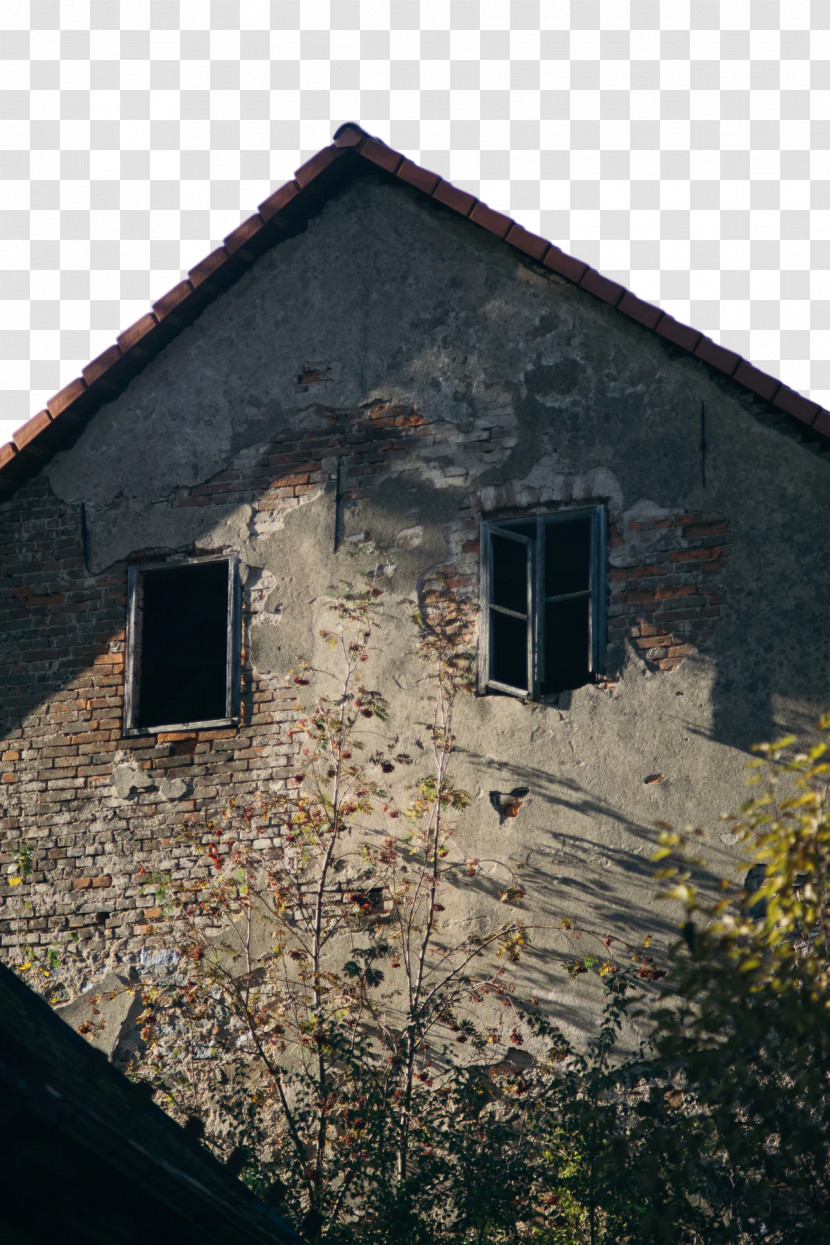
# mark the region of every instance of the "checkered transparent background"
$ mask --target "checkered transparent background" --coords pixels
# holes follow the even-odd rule
[[[459,0],[15,0],[0,7],[0,372],[0,442],[74,376],[331,136],[336,126],[349,119],[635,290],[825,405],[830,397],[830,0]]]

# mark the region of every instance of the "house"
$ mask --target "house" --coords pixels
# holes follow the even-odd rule
[[[830,538],[830,413],[349,124],[327,146],[0,449],[2,861],[11,866],[25,842],[32,856],[25,887],[4,886],[0,941],[7,959],[24,940],[43,947],[74,933],[93,973],[139,964],[147,953],[152,907],[140,866],[150,858],[179,877],[190,867],[174,837],[186,814],[207,819],[217,802],[278,785],[294,773],[292,670],[318,646],[328,586],[342,578],[348,547],[370,539],[388,578],[390,601],[413,595],[437,567],[478,607],[478,693],[458,707],[458,780],[477,796],[464,824],[469,853],[521,863],[529,917],[545,927],[565,913],[613,936],[672,938],[675,914],[654,902],[650,862],[658,821],[718,826],[718,815],[742,802],[747,748],[777,732],[807,729],[830,701],[830,631],[825,620]],[[541,928],[518,971],[568,1024],[584,1021],[557,966],[560,933]],[[405,612],[385,632],[378,668],[396,715],[418,733]],[[723,826],[706,848],[714,874],[736,869],[731,837]],[[527,789],[517,816],[502,815],[510,792]]]
[[[91,1245],[145,1241],[148,1233],[161,1245],[234,1241],[248,1245],[303,1245],[301,1238],[268,1206],[258,1199],[198,1141],[198,1129],[181,1128],[149,1100],[142,1087],[133,1085],[6,967],[0,964],[0,1065],[5,1135],[15,1141],[4,1147],[0,1208],[2,1240],[9,1242],[85,1241]]]

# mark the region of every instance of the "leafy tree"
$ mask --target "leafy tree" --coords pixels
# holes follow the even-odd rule
[[[732,821],[760,886],[737,896],[726,893],[715,903],[702,901],[694,885],[695,861],[688,858],[689,833],[663,832],[664,876],[672,883],[667,893],[684,903],[685,918],[673,959],[670,1004],[655,1013],[652,1065],[654,1080],[673,1078],[679,1087],[678,1110],[667,1112],[657,1090],[650,1091],[646,1106],[655,1129],[674,1128],[674,1146],[655,1147],[654,1184],[672,1188],[678,1221],[697,1224],[701,1240],[796,1243],[822,1239],[830,1210],[830,834],[828,745],[822,741],[800,750],[791,736],[759,747],[752,780],[761,788]],[[830,729],[830,715],[818,724]]]

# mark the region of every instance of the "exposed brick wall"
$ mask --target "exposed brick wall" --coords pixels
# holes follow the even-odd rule
[[[630,520],[627,531],[614,530],[627,555],[610,569],[609,642],[629,636],[645,661],[655,669],[668,672],[678,667],[684,659],[707,645],[720,614],[723,592],[720,580],[727,556],[728,524],[721,514],[686,513],[654,519]],[[633,533],[651,533],[646,552],[630,546]]]
[[[279,787],[289,773],[295,747],[287,739],[296,695],[292,682],[261,676],[243,659],[242,720],[239,728],[161,733],[146,738],[122,735],[127,562],[116,563],[103,574],[90,574],[85,563],[82,508],[61,503],[39,476],[0,508],[0,626],[6,658],[0,667],[0,946],[7,954],[21,942],[47,945],[69,932],[104,949],[116,939],[127,952],[144,947],[155,907],[142,864],[185,878],[192,852],[175,838],[186,815],[208,820],[218,801],[249,798],[267,783]],[[322,460],[345,457],[340,493],[345,503],[368,495],[376,476],[405,469],[416,437],[420,453],[449,430],[428,427],[412,409],[377,403],[357,411],[331,412],[321,407],[305,413],[306,430],[279,433],[261,459],[245,472],[230,469],[191,489],[177,489],[172,500],[181,508],[247,504],[253,507],[261,531],[267,530],[269,516],[281,515],[327,483]],[[21,839],[32,845],[34,870],[24,887],[9,888],[7,868]],[[113,770],[120,765],[130,766],[150,780],[122,799],[113,790]],[[245,590],[243,627],[262,602],[255,586]],[[164,798],[164,787],[175,777],[187,781],[187,798]],[[131,560],[153,559],[168,551],[138,550]]]

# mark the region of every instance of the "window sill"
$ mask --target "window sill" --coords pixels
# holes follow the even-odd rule
[[[144,727],[133,727],[125,728],[121,737],[125,738],[165,734],[173,732],[195,732],[203,730],[230,728],[236,729],[239,725],[239,718],[224,718],[180,723],[155,725]]]

